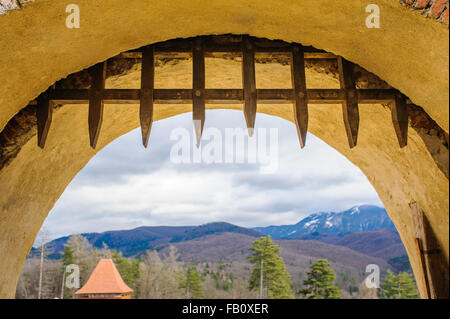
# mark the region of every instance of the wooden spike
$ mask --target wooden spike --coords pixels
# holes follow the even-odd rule
[[[53,107],[52,102],[48,99],[46,93],[40,95],[37,99],[37,104],[36,113],[38,133],[38,146],[43,149],[45,145],[49,130],[51,125],[52,119]]]
[[[292,85],[295,99],[294,106],[294,116],[301,147],[303,149],[306,143],[306,138],[308,127],[308,103],[306,83],[304,53],[303,46],[298,44],[294,44],[292,53],[291,70]]]
[[[345,93],[345,100],[342,105],[344,122],[350,148],[356,147],[357,142],[359,126],[359,119],[358,96],[356,89],[356,86],[353,74],[353,64],[339,56],[338,61],[338,65],[341,88]]]
[[[103,92],[105,83],[106,71],[106,63],[100,63],[88,69],[91,76],[91,87],[89,91],[89,120],[88,118],[90,141],[90,146],[95,150],[98,139],[101,127],[103,116],[103,108],[104,104],[103,99]]]
[[[203,43],[201,38],[196,38],[194,42],[193,53],[193,88],[192,92],[193,110],[193,114],[194,128],[196,136],[197,142],[197,147],[200,147],[200,143],[205,120],[205,102],[204,98],[205,80],[205,59],[204,52]]]
[[[147,148],[153,120],[153,107],[154,74],[154,51],[152,46],[144,48],[142,55],[141,87],[140,102],[140,120],[142,136],[142,141],[145,148]]]
[[[393,125],[396,133],[399,144],[401,148],[405,147],[407,145],[408,129],[408,109],[405,96],[398,92],[397,92],[395,100],[392,104],[391,110],[392,116]]]
[[[256,89],[255,66],[255,60],[254,47],[251,40],[248,36],[244,36],[242,42],[243,61],[242,62],[242,73],[244,96],[244,114],[250,136],[252,136],[254,131],[257,108],[257,93]]]

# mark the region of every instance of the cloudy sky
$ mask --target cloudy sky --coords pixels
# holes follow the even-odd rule
[[[225,221],[245,227],[292,224],[312,213],[323,211],[341,211],[360,204],[382,205],[375,191],[360,170],[339,153],[310,133],[305,149],[300,149],[295,127],[291,122],[258,113],[256,134],[250,142],[241,147],[234,147],[226,131],[245,128],[244,115],[239,111],[207,110],[202,152],[196,151],[192,126],[192,113],[185,114],[154,123],[148,149],[142,148],[139,128],[114,141],[95,156],[70,184],[50,213],[44,225],[52,238],[77,233],[124,229],[142,226],[167,225],[196,225],[218,221]],[[232,164],[227,162],[230,157],[234,153]],[[236,161],[243,156],[244,161]]]

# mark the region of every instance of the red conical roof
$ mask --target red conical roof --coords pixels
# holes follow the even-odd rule
[[[101,259],[92,273],[90,277],[84,286],[75,293],[76,295],[85,294],[103,294],[126,293],[131,293],[133,290],[126,285],[114,264],[111,259]]]

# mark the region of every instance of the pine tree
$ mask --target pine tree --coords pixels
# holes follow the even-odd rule
[[[319,259],[318,261],[310,266],[311,271],[307,272],[307,279],[303,283],[307,288],[301,290],[299,293],[304,295],[311,299],[340,299],[340,290],[338,286],[334,282],[336,277],[332,268],[331,269],[327,259]]]
[[[381,297],[392,299],[415,299],[419,298],[417,290],[415,284],[414,280],[407,272],[403,272],[395,276],[389,268],[387,274],[381,286]]]
[[[249,250],[254,253],[246,258],[255,265],[249,281],[249,290],[260,290],[260,295],[262,298],[264,290],[267,291],[267,296],[271,299],[288,299],[292,298],[291,279],[290,275],[287,273],[285,264],[283,260],[279,255],[282,249],[273,243],[271,237],[267,236],[268,237],[262,237],[254,242],[253,247]]]
[[[74,253],[73,249],[69,246],[65,245],[64,250],[62,257],[62,273],[65,274],[66,268],[68,265],[75,264],[75,260]],[[75,291],[75,289],[70,289],[66,287],[65,283],[63,283],[64,291],[63,295],[64,299],[73,298],[73,295]],[[65,278],[65,275],[62,277]]]
[[[72,248],[71,247],[66,245],[65,247],[64,245],[64,249],[62,257],[62,268],[64,272],[66,268],[66,267],[71,264],[74,264],[75,262],[74,252]]]
[[[135,259],[131,259],[131,262],[120,253],[113,249],[111,252],[113,262],[116,266],[118,271],[122,277],[125,283],[133,289],[135,295],[137,295],[139,287],[138,288],[137,282],[140,276],[139,267],[139,260]]]
[[[205,298],[205,297],[201,283],[201,280],[196,268],[192,267],[193,268],[189,268],[186,275],[186,279],[182,282],[181,287],[185,289],[187,299],[198,299]]]

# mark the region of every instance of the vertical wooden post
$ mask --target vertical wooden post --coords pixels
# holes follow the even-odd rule
[[[347,135],[350,148],[356,147],[357,142],[359,126],[359,118],[358,97],[356,89],[356,86],[353,74],[353,64],[339,56],[338,61],[338,65],[341,89],[345,91],[345,101],[343,104],[343,113],[344,123]]]
[[[142,54],[141,88],[140,95],[140,120],[142,136],[142,141],[145,148],[147,148],[153,120],[153,101],[154,79],[154,50],[152,46],[144,47]]]
[[[106,70],[106,62],[102,62],[90,68],[89,72],[91,76],[91,87],[89,91],[89,115],[88,122],[89,126],[90,144],[93,149],[95,150],[98,139],[102,123],[103,115],[103,108],[104,104],[103,99],[103,92],[105,84]]]
[[[429,286],[426,272],[425,267],[425,261],[423,257],[424,257],[422,252],[423,250],[420,239],[416,237],[415,240],[415,245],[416,255],[418,256],[419,268],[419,276],[418,280],[421,284],[423,289],[423,298],[426,299],[430,299],[430,290]]]
[[[401,148],[405,147],[407,145],[408,129],[408,110],[405,96],[400,93],[401,92],[396,92],[395,100],[391,106],[391,111],[393,124],[397,137],[399,144]]]
[[[424,281],[426,285],[426,292],[424,297],[427,297],[432,299],[441,298],[448,298],[449,294],[449,274],[448,263],[445,259],[435,234],[425,214],[417,202],[410,203],[414,224],[416,245],[420,255],[418,256],[420,265],[424,270]]]
[[[304,53],[303,46],[299,44],[294,44],[292,52],[291,73],[292,85],[295,99],[294,106],[294,116],[301,147],[303,149],[306,143],[306,138],[308,127],[308,101],[306,83]]]
[[[53,104],[48,98],[46,93],[42,93],[37,99],[36,117],[37,121],[38,139],[38,146],[43,149],[45,145],[49,130],[51,125],[52,119],[53,108]]]
[[[196,136],[197,142],[197,146],[199,148],[205,120],[205,103],[203,95],[204,95],[205,83],[205,60],[203,44],[202,38],[197,38],[194,40],[193,53],[193,88],[192,92],[193,108],[193,114],[194,128]]]
[[[251,39],[247,36],[243,36],[242,45],[243,58],[242,65],[242,77],[243,81],[244,101],[244,114],[248,129],[249,136],[253,136],[254,131],[257,108],[257,95],[256,86],[255,67],[255,63],[254,48]]]

